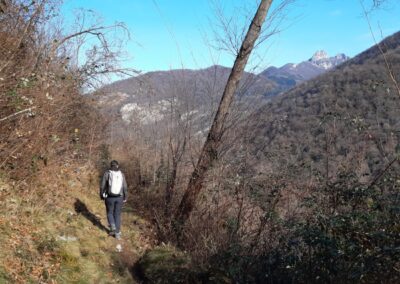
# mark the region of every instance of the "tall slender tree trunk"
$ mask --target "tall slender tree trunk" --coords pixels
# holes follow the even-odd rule
[[[249,57],[259,36],[268,11],[272,3],[272,0],[261,0],[256,13],[250,25],[244,40],[237,56],[224,90],[217,112],[199,158],[198,162],[191,176],[185,193],[181,201],[175,216],[178,234],[188,218],[195,205],[196,199],[202,189],[203,183],[206,173],[218,156],[218,149],[220,145],[226,119],[229,113],[231,104]]]
[[[173,195],[174,195],[176,180],[177,175],[178,161],[174,158],[172,164],[172,169],[170,170],[165,191],[165,208],[164,213],[165,217],[170,217],[171,212],[170,208]]]

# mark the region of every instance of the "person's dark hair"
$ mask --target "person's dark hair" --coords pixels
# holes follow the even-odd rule
[[[119,169],[119,165],[118,161],[114,160],[113,159],[110,163],[111,170],[117,170]]]

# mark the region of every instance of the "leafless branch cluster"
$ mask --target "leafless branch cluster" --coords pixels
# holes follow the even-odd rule
[[[71,31],[54,42],[52,49],[55,54],[62,54],[68,61],[67,66],[73,70],[83,80],[83,85],[94,88],[107,82],[111,75],[126,76],[131,76],[137,73],[135,69],[122,67],[121,63],[128,58],[123,51],[124,46],[130,38],[130,33],[124,23],[118,22],[112,25],[107,26],[103,25],[102,21],[94,12],[85,10],[80,10],[76,12],[76,20]]]
[[[236,58],[246,33],[246,29],[251,21],[250,11],[254,10],[254,5],[257,5],[257,1],[253,1],[235,8],[228,17],[224,10],[222,2],[216,0],[212,1],[215,13],[216,20],[212,24],[212,28],[214,35],[214,43],[211,44],[214,49],[227,52]],[[291,4],[297,1],[293,0],[283,0],[278,2],[268,15],[265,25],[262,28],[261,34],[256,43],[255,47],[259,46],[272,36],[280,32],[284,28],[283,24],[287,19],[287,10]]]
[[[90,12],[83,12],[77,15],[75,27],[69,28],[63,23],[60,13],[61,2],[57,0],[28,1],[17,0],[1,2],[0,25],[0,88],[1,92],[0,101],[0,149],[1,169],[12,174],[29,175],[36,171],[38,164],[45,165],[55,153],[64,153],[71,149],[71,144],[86,143],[86,133],[90,136],[90,152],[92,152],[94,131],[82,131],[89,124],[93,124],[95,119],[100,125],[104,122],[98,120],[97,114],[81,95],[81,90],[103,81],[104,77],[115,73],[132,74],[130,70],[119,66],[121,58],[121,47],[130,36],[121,22],[111,26],[104,26],[98,19],[88,20]]]

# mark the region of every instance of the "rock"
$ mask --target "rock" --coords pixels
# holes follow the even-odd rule
[[[122,252],[122,245],[121,244],[117,244],[116,249],[117,252]]]
[[[61,241],[70,242],[79,240],[77,239],[79,238],[72,236],[58,236],[57,239]]]

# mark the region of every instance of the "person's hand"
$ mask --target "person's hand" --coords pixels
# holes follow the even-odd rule
[[[124,201],[123,199],[123,203],[126,203],[127,202],[126,198]]]

